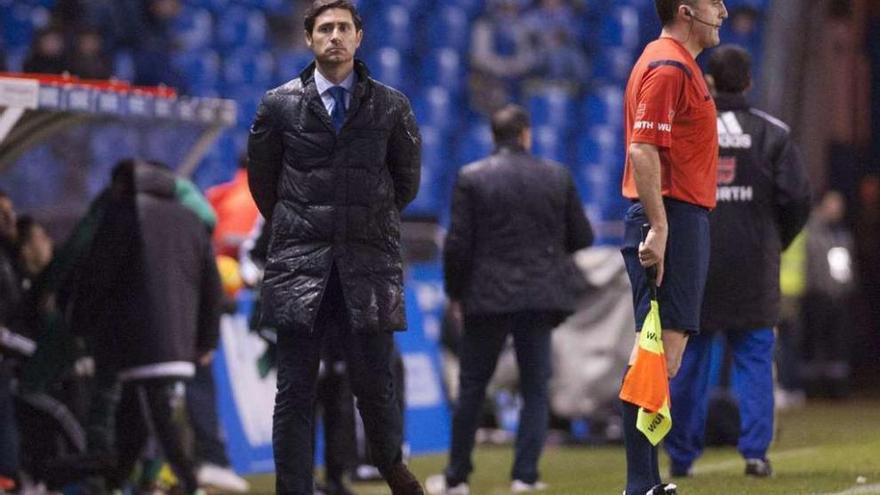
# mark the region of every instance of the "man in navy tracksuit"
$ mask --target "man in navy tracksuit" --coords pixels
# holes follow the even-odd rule
[[[671,475],[689,476],[692,463],[702,453],[708,402],[710,351],[714,333],[722,331],[733,354],[732,385],[739,404],[741,425],[738,449],[746,461],[746,475],[762,477],[772,473],[766,456],[773,434],[773,392],[772,363],[775,337],[773,328],[777,323],[780,300],[779,278],[780,254],[804,226],[809,213],[809,184],[797,150],[791,141],[789,129],[784,123],[758,110],[749,107],[743,94],[751,85],[750,57],[744,49],[730,45],[715,49],[708,63],[707,79],[714,88],[718,112],[719,148],[717,207],[710,216],[711,244],[710,268],[702,307],[701,333],[691,337],[685,352],[680,371],[671,382],[673,427],[664,444],[671,458]]]

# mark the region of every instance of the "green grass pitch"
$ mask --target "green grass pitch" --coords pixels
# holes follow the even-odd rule
[[[811,402],[805,409],[781,414],[777,421],[777,437],[769,455],[776,473],[769,479],[750,479],[743,475],[743,463],[735,449],[709,449],[695,466],[694,477],[676,480],[682,495],[756,494],[821,495],[880,494],[880,400],[861,400],[850,402]],[[542,479],[550,484],[550,489],[543,493],[547,495],[590,495],[621,494],[624,481],[624,452],[621,446],[601,447],[553,447],[546,449],[541,464]],[[475,470],[471,479],[471,492],[475,495],[509,495],[509,474],[512,457],[512,448],[482,447],[475,452]],[[413,458],[409,464],[420,479],[441,471],[446,460],[445,454]],[[274,493],[273,476],[257,476],[251,478],[254,493]],[[357,484],[352,487],[358,495],[385,495],[391,492],[382,484]],[[663,458],[660,472],[667,473]]]

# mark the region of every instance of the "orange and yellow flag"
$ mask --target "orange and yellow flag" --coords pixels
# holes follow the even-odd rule
[[[640,407],[636,426],[648,439],[653,445],[657,445],[671,428],[670,399],[668,375],[662,340],[662,328],[659,311],[659,305],[653,298],[650,303],[650,310],[642,327],[639,338],[639,345],[635,362],[626,375],[619,395],[620,399]]]

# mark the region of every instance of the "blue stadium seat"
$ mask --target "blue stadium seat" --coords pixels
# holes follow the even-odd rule
[[[253,85],[246,85],[235,88],[230,88],[224,93],[224,97],[233,99],[237,102],[238,109],[237,127],[241,130],[248,129],[253,120],[262,97],[269,88],[265,87],[257,87]]]
[[[455,5],[444,5],[430,17],[430,23],[428,31],[428,42],[430,46],[438,48],[451,48],[461,52],[465,50],[468,44],[470,36],[470,26],[466,11],[462,8]]]
[[[21,72],[23,69],[23,64],[26,57],[28,48],[26,46],[22,46],[6,50],[6,55],[7,69],[12,72]]]
[[[36,7],[23,3],[15,2],[0,9],[0,29],[7,48],[16,48],[29,46],[33,35],[36,30],[48,24],[50,16],[48,10],[43,7]]]
[[[236,145],[234,137],[235,131],[231,130],[227,130],[220,137],[213,147],[209,150],[192,175],[192,179],[199,188],[204,190],[212,186],[229,180],[233,175],[237,166],[237,160]]]
[[[458,95],[463,88],[463,84],[465,77],[463,63],[459,52],[450,48],[441,48],[433,51],[425,58],[422,67],[423,78],[422,81],[424,85],[433,85],[442,86],[448,90],[452,95]]]
[[[127,127],[123,125],[109,124],[92,127],[90,133],[90,145],[93,158],[87,176],[87,185],[90,195],[96,194],[108,184],[112,167],[119,161],[130,157],[140,149],[141,140],[138,135],[138,130],[133,127]]]
[[[575,120],[577,101],[570,92],[564,89],[552,86],[547,86],[532,94],[528,100],[528,106],[534,126],[549,126],[564,130],[572,129]]]
[[[410,10],[398,4],[390,4],[381,8],[381,14],[369,16],[365,21],[368,25],[369,41],[376,46],[389,46],[398,50],[402,53],[408,53],[412,47],[413,33]]]
[[[533,151],[535,155],[539,157],[556,161],[565,164],[569,162],[566,133],[563,129],[546,125],[533,127]]]
[[[216,15],[221,15],[229,8],[232,3],[232,0],[186,0],[187,4],[194,7],[204,8],[209,10]]]
[[[633,52],[625,48],[619,47],[605,47],[597,52],[594,61],[593,74],[596,79],[612,84],[624,84],[628,78],[635,59]]]
[[[486,2],[483,0],[447,0],[450,5],[454,5],[463,9],[467,15],[469,19],[473,19],[483,12]]]
[[[212,14],[207,9],[194,7],[185,6],[174,20],[172,26],[175,38],[183,50],[188,51],[203,49],[209,46],[213,40],[213,32],[214,20]]]
[[[622,124],[623,116],[623,87],[616,85],[605,85],[599,87],[592,91],[582,100],[581,109],[582,123],[588,127],[596,125],[612,125],[617,126]]]
[[[639,43],[639,13],[636,7],[625,5],[619,5],[611,9],[606,15],[602,16],[601,31],[601,36],[600,38],[602,45],[607,47],[612,46],[625,48],[629,50],[633,50],[637,48]]]
[[[266,89],[271,84],[274,72],[274,60],[270,52],[243,48],[230,53],[225,59],[223,70],[224,85],[228,88],[244,85],[252,85]]]
[[[205,96],[216,91],[219,85],[221,61],[219,55],[212,50],[202,50],[184,52],[175,54],[173,58],[174,67],[183,75],[190,93],[194,95]]]
[[[431,86],[426,88],[413,100],[413,105],[416,116],[419,123],[431,126],[445,132],[455,128],[457,113],[456,102],[450,92],[441,86]]]
[[[459,142],[457,156],[457,161],[456,166],[461,166],[483,158],[489,155],[494,150],[494,144],[490,126],[482,119],[472,121],[467,131]]]
[[[399,50],[389,46],[385,46],[368,53],[368,57],[367,64],[372,74],[375,78],[383,83],[395,88],[403,90],[405,86],[409,89],[404,77],[404,69],[403,56]]]
[[[597,159],[591,162],[597,164],[613,168],[623,166],[623,162],[617,162],[625,151],[624,148],[623,134],[622,129],[615,126],[589,126],[589,130],[587,139],[593,143]]]
[[[218,15],[217,30],[217,41],[220,47],[227,51],[244,47],[257,48],[263,48],[267,42],[267,25],[264,13],[259,10],[251,9],[241,6],[232,6]]]
[[[290,80],[298,76],[301,71],[307,67],[314,57],[311,51],[307,49],[301,50],[288,50],[276,53],[275,58],[275,82],[280,84]]]
[[[420,190],[416,198],[406,211],[407,214],[439,216],[446,207],[448,192],[448,169],[447,165],[449,161],[447,138],[441,130],[429,125],[420,126],[422,141],[422,166]]]

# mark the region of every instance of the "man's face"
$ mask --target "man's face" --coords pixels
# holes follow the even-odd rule
[[[4,197],[0,197],[0,238],[11,241],[15,239],[16,235],[16,214],[11,199]]]
[[[352,62],[356,52],[360,45],[364,31],[356,29],[351,12],[346,9],[332,8],[324,11],[316,18],[312,33],[306,33],[306,40],[308,45],[314,53],[317,60],[321,65],[340,65]]]
[[[720,44],[720,38],[719,31],[723,22],[728,16],[728,12],[723,0],[696,0],[693,4],[692,8],[694,16],[692,32],[702,48],[709,48],[714,47]],[[703,22],[715,25],[713,26],[705,24]],[[702,20],[702,22],[697,21],[696,19]]]
[[[20,255],[25,264],[36,273],[40,272],[44,268],[51,262],[53,254],[53,242],[41,225],[33,225],[28,235],[28,241],[22,245]],[[26,235],[23,231],[20,235]]]

